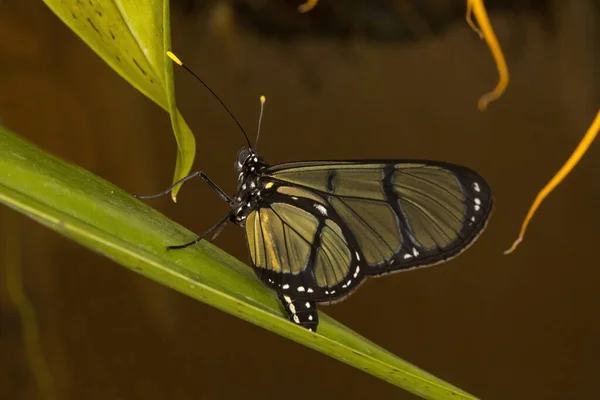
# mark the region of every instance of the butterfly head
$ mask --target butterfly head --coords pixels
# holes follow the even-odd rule
[[[238,174],[238,182],[242,182],[247,176],[255,175],[259,173],[266,165],[262,157],[254,150],[248,147],[244,147],[238,152],[236,161],[234,165],[234,169]]]

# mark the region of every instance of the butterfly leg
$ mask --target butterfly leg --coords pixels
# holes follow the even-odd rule
[[[215,225],[192,241],[181,245],[177,245],[167,246],[167,250],[171,250],[182,249],[193,245],[197,243],[210,234],[214,233],[213,238],[212,236],[211,241],[215,239],[221,231],[224,226],[230,219],[232,215],[231,213],[228,213],[218,222]]]
[[[288,315],[289,320],[311,331],[316,332],[319,321],[317,307],[315,301],[295,299],[285,295],[277,294],[284,307]]]
[[[220,188],[202,171],[198,171],[193,173],[192,173],[178,181],[163,191],[159,193],[152,195],[135,195],[133,196],[139,199],[152,199],[163,196],[171,192],[174,188],[183,183],[195,177],[201,177],[217,194],[222,199],[227,202],[231,205],[233,202],[231,198]]]

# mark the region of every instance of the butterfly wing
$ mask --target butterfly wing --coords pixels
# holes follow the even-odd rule
[[[245,224],[249,247],[255,271],[260,279],[268,286],[280,293],[295,298],[314,300],[320,302],[328,302],[345,296],[364,279],[365,273],[361,263],[359,252],[352,250],[358,248],[358,244],[350,231],[342,225],[341,220],[323,198],[311,191],[286,185],[282,186],[274,185],[273,192],[266,195],[260,206],[248,216]],[[322,209],[315,208],[315,203]],[[327,215],[328,208],[332,215]]]
[[[262,203],[248,218],[246,229],[253,262],[258,276],[269,286],[281,293],[322,302],[337,301],[347,296],[368,276],[374,276],[443,262],[457,255],[472,243],[485,227],[493,206],[491,191],[484,179],[471,169],[453,164],[428,161],[391,161],[316,162],[291,163],[270,167],[264,172],[265,189]]]

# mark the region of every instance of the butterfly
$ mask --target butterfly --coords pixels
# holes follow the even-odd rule
[[[260,156],[242,129],[249,145],[238,152],[234,168],[237,175],[237,191],[231,198],[201,171],[189,175],[158,195],[137,197],[152,198],[165,194],[188,179],[199,176],[230,206],[230,211],[208,231],[191,242],[168,249],[179,249],[187,247],[212,234],[216,237],[228,221],[245,228],[252,267],[259,279],[277,294],[291,322],[315,332],[319,322],[317,304],[330,304],[346,299],[368,278],[442,263],[458,255],[474,242],[485,228],[493,208],[493,198],[489,184],[475,170],[449,163],[425,160],[401,160],[309,161],[270,165]],[[201,80],[173,55],[174,61]],[[264,101],[262,96],[259,130]],[[221,102],[240,127],[239,123]]]

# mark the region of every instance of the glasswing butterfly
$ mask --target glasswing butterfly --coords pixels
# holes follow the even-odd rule
[[[181,249],[192,245],[211,234],[213,240],[228,221],[245,228],[253,269],[260,280],[276,292],[291,321],[314,332],[318,325],[317,303],[333,303],[345,299],[367,278],[445,262],[463,252],[484,230],[493,209],[493,199],[489,185],[478,173],[466,167],[437,161],[420,160],[305,161],[269,166],[257,152],[241,125],[217,95],[192,71],[170,52],[169,57],[199,80],[221,104],[243,132],[248,145],[238,152],[234,168],[238,176],[237,194],[231,198],[201,171],[190,174],[159,194],[137,198],[153,198],[167,194],[176,186],[199,175],[232,209],[214,226],[191,242],[167,249]],[[262,96],[258,135],[265,100]]]

